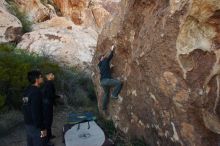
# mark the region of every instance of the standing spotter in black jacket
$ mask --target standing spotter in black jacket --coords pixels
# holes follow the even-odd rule
[[[24,91],[23,98],[22,97],[23,104],[22,109],[23,107],[24,118],[26,130],[27,138],[27,146],[44,146],[43,139],[45,136],[46,138],[46,132],[45,127],[43,121],[42,100],[42,94],[40,89],[39,88],[43,81],[42,75],[39,71],[35,70],[34,71],[30,71],[28,74],[28,79],[31,85]]]
[[[37,87],[33,85],[31,85],[25,90],[24,94],[23,103],[23,108],[25,124],[34,126],[35,127],[39,129],[43,130],[45,127],[43,123],[43,114],[42,107],[43,109],[42,102],[42,98],[43,96],[41,90]],[[27,100],[29,100],[28,103],[24,103],[26,97]]]
[[[46,80],[42,90],[43,90],[43,102],[44,118],[44,123],[46,127],[48,134],[47,139],[48,143],[50,139],[55,137],[52,133],[51,129],[53,121],[53,107],[55,100],[56,93],[54,83],[53,84],[54,77],[53,73],[47,73],[46,76]]]

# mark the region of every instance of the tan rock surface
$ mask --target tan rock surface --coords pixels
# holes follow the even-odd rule
[[[48,20],[54,16],[56,16],[56,13],[54,9],[51,5],[46,5],[45,3],[45,5],[40,1],[42,0],[15,0],[15,2],[20,10],[26,14],[27,14],[28,18],[33,22],[37,23],[38,22],[42,22],[46,20]]]
[[[101,106],[103,92],[99,82],[99,71],[97,67],[98,60],[98,56],[103,53],[109,51],[110,46],[115,42],[116,46],[115,56],[112,62],[114,66],[113,73],[114,78],[120,78],[124,83],[121,95],[122,99],[110,102],[109,108],[112,118],[117,126],[126,133],[133,136],[144,136],[147,142],[151,145],[171,146],[172,145],[202,146],[219,145],[219,118],[220,114],[219,99],[220,84],[219,79],[220,68],[219,64],[220,32],[220,0],[184,0],[180,1],[176,0],[164,1],[150,0],[146,1],[132,0],[122,0],[120,5],[119,16],[114,18],[110,23],[106,25],[99,37],[97,50],[93,62],[94,68],[94,81],[96,85],[99,107]]]
[[[3,0],[0,3],[0,43],[5,43],[19,40],[21,36],[22,32],[22,25],[20,21],[14,16],[8,12],[6,6],[6,2]]]
[[[53,0],[55,4],[60,10],[64,17],[65,16],[71,18],[71,19],[76,25],[80,25],[82,26],[95,28],[98,31],[105,25],[114,13],[117,13],[118,7],[118,2],[120,1],[108,0],[103,1],[99,0]]]
[[[24,34],[21,41],[16,47],[27,50],[31,52],[35,52],[41,55],[45,55],[56,61],[62,65],[73,66],[77,66],[81,68],[86,68],[90,66],[96,45],[97,37],[97,32],[91,29],[83,28],[79,26],[74,25],[73,22],[63,17],[55,17],[52,19],[36,25],[34,25],[32,32]]]

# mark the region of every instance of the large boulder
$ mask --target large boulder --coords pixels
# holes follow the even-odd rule
[[[34,52],[38,54],[46,56],[56,61],[61,65],[70,66],[74,66],[78,67],[82,69],[86,69],[90,66],[96,45],[97,38],[97,34],[95,30],[80,27],[73,24],[73,22],[63,17],[55,17],[50,20],[37,24],[33,26],[33,31],[29,33],[23,34],[21,42],[16,47],[27,50],[30,52]]]
[[[14,16],[7,11],[6,5],[7,3],[3,0],[0,3],[0,21],[0,43],[5,43],[14,41],[18,41],[20,38],[22,34],[22,25],[20,21]]]
[[[0,7],[6,10],[7,10],[7,6],[6,8],[7,2],[5,0],[1,0],[3,1],[0,1]]]
[[[202,146],[219,145],[220,123],[219,119],[220,113],[219,99],[220,83],[219,79],[220,67],[219,63],[220,53],[220,0],[169,0],[165,1],[153,0],[144,1],[138,0],[122,0],[119,16],[114,18],[103,30],[98,39],[97,50],[93,59],[94,71],[94,82],[96,86],[100,111],[101,107],[103,91],[100,85],[99,76],[99,71],[97,65],[99,55],[109,51],[110,46],[115,43],[116,45],[115,55],[112,62],[113,66],[113,77],[123,80],[123,88],[120,94],[121,98],[116,101],[111,101],[108,108],[114,122],[119,128],[127,134],[133,136],[143,136],[149,145],[153,145],[169,146],[173,145]]]
[[[23,12],[28,16],[29,20],[35,23],[40,22],[42,22],[48,20],[53,17],[57,15],[56,14],[54,7],[48,4],[43,4],[41,0],[14,0],[15,3],[21,12]]]

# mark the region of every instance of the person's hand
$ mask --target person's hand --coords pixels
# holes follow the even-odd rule
[[[111,47],[111,51],[114,51],[115,46],[113,44]]]
[[[41,133],[40,137],[43,138],[47,136],[47,131],[46,130],[42,130]]]

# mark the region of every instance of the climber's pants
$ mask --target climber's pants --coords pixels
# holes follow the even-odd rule
[[[103,110],[106,110],[107,108],[108,99],[111,86],[112,87],[114,87],[112,94],[112,96],[117,97],[120,92],[122,87],[122,83],[119,80],[115,79],[102,79],[101,82],[101,86],[102,86],[104,91],[104,95],[102,101],[103,102],[102,105]]]

